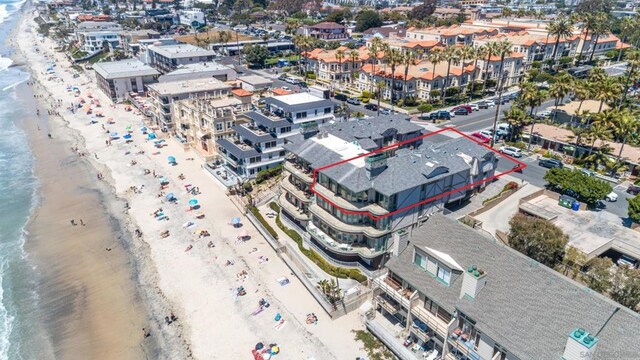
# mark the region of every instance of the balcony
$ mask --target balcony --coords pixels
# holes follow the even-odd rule
[[[455,348],[452,352],[467,358],[477,359],[481,357],[475,352],[473,348],[474,344],[472,342],[463,340],[461,337],[457,338],[448,338],[448,343]],[[454,357],[458,358],[457,357],[454,353]]]
[[[435,332],[444,338],[446,338],[448,333],[448,325],[446,322],[430,312],[426,309],[420,304],[414,306],[411,310],[412,314],[419,318],[423,322],[429,327],[429,329]]]
[[[389,314],[394,315],[400,310],[398,306],[389,301],[385,300],[383,296],[379,295],[377,296],[376,297],[376,302],[389,313]]]
[[[384,250],[377,251],[366,246],[355,244],[350,244],[338,242],[332,239],[329,235],[325,233],[310,222],[307,227],[307,231],[317,242],[322,243],[322,245],[325,249],[334,254],[352,256],[355,254],[363,258],[369,259],[376,258],[383,254]]]
[[[312,184],[313,181],[312,176],[310,171],[306,171],[302,166],[298,165],[291,161],[288,160],[284,162],[284,169],[302,181],[308,184]]]
[[[408,296],[402,286],[386,274],[374,279],[373,282],[391,298],[407,309],[409,309],[410,301],[410,293]]]
[[[309,221],[310,219],[309,215],[305,213],[305,211],[298,208],[292,204],[285,198],[285,194],[283,193],[278,197],[278,201],[280,205],[286,212],[299,221]]]
[[[311,196],[311,194],[300,189],[290,182],[288,178],[285,178],[285,179],[281,181],[280,185],[282,189],[294,196],[301,201],[305,203],[309,203]]]
[[[375,203],[360,207],[341,197],[332,192],[329,189],[317,183],[316,184],[313,189],[324,197],[330,200],[334,203],[341,208],[348,210],[355,211],[366,211],[372,214],[377,215],[385,215],[389,213],[389,211],[381,206]]]
[[[379,238],[389,233],[389,229],[380,230],[371,226],[361,225],[353,225],[342,222],[341,220],[335,217],[330,213],[316,204],[317,203],[312,203],[309,208],[312,214],[320,219],[334,229],[343,232],[355,234],[363,234],[371,238]]]

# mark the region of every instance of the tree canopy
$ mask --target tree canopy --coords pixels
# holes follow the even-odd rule
[[[358,32],[362,32],[372,28],[378,27],[382,25],[382,20],[380,16],[376,11],[370,10],[362,10],[356,17],[356,26],[355,30]]]
[[[588,269],[586,273],[583,277],[585,284],[590,288],[596,291],[604,294],[608,292],[612,285],[611,278],[611,271],[613,264],[610,258],[606,257],[602,258],[596,257],[591,260],[587,263]]]
[[[640,195],[636,195],[634,198],[628,199],[628,215],[631,220],[637,223],[640,223]]]
[[[331,12],[325,17],[325,21],[340,23],[341,24],[345,20],[351,20],[353,16],[349,8],[344,8],[346,9],[336,10]]]
[[[510,221],[510,231],[508,237],[509,246],[535,260],[549,267],[554,267],[562,261],[568,240],[568,236],[562,232],[562,230],[552,223],[545,220],[520,214],[516,214]]]
[[[626,266],[619,266],[616,270],[611,279],[611,284],[610,295],[612,299],[627,307],[634,309],[640,304],[640,270]]]
[[[579,14],[586,14],[591,15],[599,12],[610,13],[613,6],[613,0],[584,0],[580,2],[576,8],[576,12]]]
[[[588,175],[578,170],[572,170],[564,168],[552,168],[544,175],[544,180],[547,181],[549,187],[558,190],[565,192],[571,190],[576,193],[577,199],[591,205],[602,199],[612,191],[612,187],[607,183],[594,177]]]
[[[436,0],[425,0],[422,4],[413,8],[410,14],[410,18],[420,20],[426,19],[434,13],[436,8]]]
[[[257,45],[252,45],[246,44],[243,49],[244,56],[247,62],[253,66],[262,67],[269,55],[269,51],[265,46]]]

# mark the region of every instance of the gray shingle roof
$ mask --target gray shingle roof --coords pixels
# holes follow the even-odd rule
[[[395,129],[400,134],[406,134],[416,132],[421,132],[423,128],[410,122],[408,115],[398,114],[360,119],[355,121],[339,122],[331,124],[326,124],[321,127],[321,131],[327,132],[340,138],[350,142],[355,140],[364,139],[369,139],[373,140],[382,139],[385,132],[391,129]],[[362,143],[360,145],[365,148]]]
[[[268,117],[260,113],[253,111],[249,111],[244,114],[245,116],[259,124],[267,128],[275,128],[285,126],[290,124],[290,122],[283,118],[281,120],[280,118],[276,119]]]
[[[285,95],[266,98],[265,103],[269,105],[272,104],[289,112],[294,112],[319,108],[333,108],[333,102],[307,93],[294,93],[296,94]]]
[[[390,270],[451,313],[458,309],[475,321],[478,329],[505,347],[522,360],[561,359],[569,332],[580,327],[595,335],[604,325],[604,329],[598,335],[599,341],[595,358],[604,359],[637,358],[640,351],[637,335],[640,331],[640,319],[639,315],[507,247],[487,238],[470,228],[436,213],[421,227],[414,230],[408,247],[397,257],[392,258],[386,265]],[[413,264],[413,246],[426,246],[449,255],[464,268],[475,265],[487,273],[487,283],[475,299],[459,298],[463,276],[452,276],[451,284],[448,288]],[[622,308],[607,322],[618,307]]]
[[[254,156],[259,155],[259,153],[256,149],[252,147],[245,150],[240,148],[235,144],[227,139],[220,139],[216,141],[218,145],[234,156],[239,159],[243,159]]]
[[[243,125],[236,125],[231,128],[236,131],[236,133],[244,138],[248,139],[254,143],[262,142],[271,140],[275,140],[275,137],[269,133],[262,133],[262,134],[252,131]]]

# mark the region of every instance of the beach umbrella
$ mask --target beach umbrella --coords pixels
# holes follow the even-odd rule
[[[145,132],[149,131],[148,130],[148,128],[146,127],[142,127],[141,126],[140,131]]]
[[[256,350],[262,350],[264,348],[264,344],[261,342],[260,342],[256,344],[255,349]]]
[[[235,217],[231,219],[231,223],[235,225],[240,224],[241,220],[239,217]]]
[[[190,199],[188,203],[190,206],[194,206],[198,204],[198,200],[196,199]]]
[[[132,131],[132,126],[130,125],[126,127],[126,129],[128,132]]]
[[[132,137],[132,135],[130,134],[126,134],[122,137],[125,139],[131,139]]]
[[[166,199],[169,200],[173,199],[174,198],[174,194],[173,193],[170,193],[166,194]]]
[[[243,230],[239,235],[239,237],[244,238],[249,237],[249,234],[247,230]]]
[[[116,132],[114,132],[109,135],[113,138],[117,138],[118,137],[118,133]]]
[[[155,139],[156,137],[155,133],[149,133],[148,135],[148,139]]]
[[[160,183],[164,183],[169,181],[168,180],[166,177],[162,177],[159,179]]]
[[[167,159],[169,163],[176,163],[176,158],[173,156],[168,156],[168,158]]]

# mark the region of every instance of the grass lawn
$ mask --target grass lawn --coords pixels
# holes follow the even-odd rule
[[[268,65],[273,65],[277,64],[279,59],[283,59],[288,61],[291,62],[295,62],[299,61],[300,57],[297,55],[291,55],[287,57],[276,57],[270,58],[265,61],[265,65],[270,66]]]
[[[102,52],[100,53],[88,60],[88,61],[90,64],[94,64],[109,56],[109,53],[106,53]]]
[[[197,34],[197,37],[200,39],[201,43],[207,42],[211,43],[215,43],[219,42],[218,30],[209,30],[209,31]],[[183,35],[176,37],[176,40],[198,46],[195,35],[191,34]],[[238,34],[238,41],[253,40],[258,40],[258,38],[239,33]],[[226,30],[232,33],[229,43],[234,43],[236,40],[236,33],[231,30]]]

